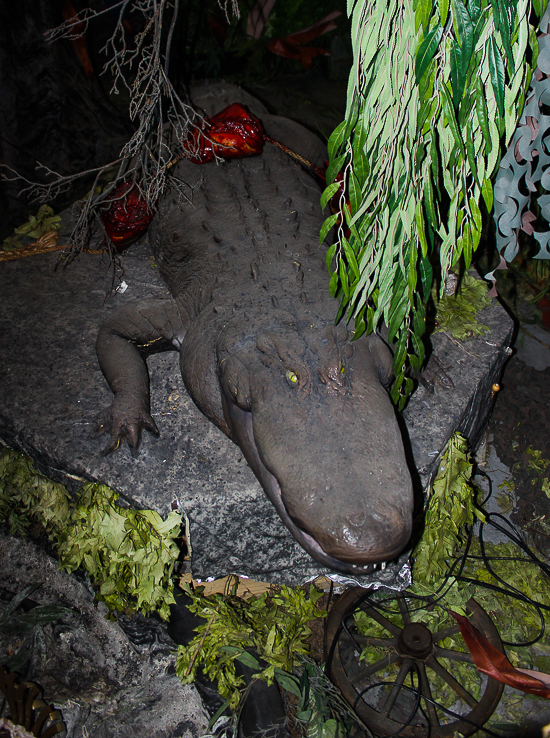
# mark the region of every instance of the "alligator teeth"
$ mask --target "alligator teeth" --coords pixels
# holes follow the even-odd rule
[[[381,566],[381,570],[384,571],[386,567],[386,562],[382,562],[380,566]]]
[[[364,568],[362,569],[372,571],[376,570],[377,566],[377,564],[368,564],[362,567]]]

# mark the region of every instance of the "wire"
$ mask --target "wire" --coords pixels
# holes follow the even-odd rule
[[[543,574],[550,576],[550,566],[539,558],[523,539],[520,533],[511,522],[499,513],[487,513],[483,508],[492,495],[492,484],[489,477],[489,492],[478,507],[483,514],[485,521],[478,519],[468,530],[463,552],[452,562],[441,584],[432,595],[420,595],[406,590],[402,595],[408,602],[417,601],[423,604],[416,607],[408,607],[409,615],[438,604],[444,598],[454,581],[463,582],[516,600],[532,607],[536,612],[540,621],[540,628],[536,637],[528,641],[518,642],[502,640],[503,644],[510,647],[526,647],[534,645],[544,637],[546,630],[544,612],[550,612],[550,605],[534,600],[516,588],[495,570],[493,564],[498,561],[515,561],[537,566]],[[395,592],[386,597],[380,598],[381,591],[365,590],[359,600],[351,603],[343,615],[330,648],[326,664],[326,673],[330,675],[337,642],[344,630],[360,652],[362,647],[355,638],[350,626],[349,619],[357,610],[371,607],[390,615],[400,615],[400,610],[388,605],[396,600]],[[500,734],[480,726],[471,720],[453,711],[421,693],[420,684],[415,689],[396,682],[386,681],[370,684],[357,694],[353,707],[355,711],[359,702],[370,691],[377,686],[397,686],[401,689],[412,691],[416,696],[416,703],[406,722],[390,738],[396,738],[413,720],[419,709],[424,712],[421,706],[421,698],[430,703],[450,716],[467,723],[495,738],[503,738]],[[491,556],[487,551],[484,538],[485,526],[492,527],[521,549],[526,558],[518,556]],[[498,584],[477,579],[467,575],[464,570],[467,564],[482,561],[485,568]],[[470,553],[476,532],[481,555]],[[414,677],[411,671],[411,683]]]

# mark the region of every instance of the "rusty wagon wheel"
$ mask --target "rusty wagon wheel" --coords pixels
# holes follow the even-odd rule
[[[423,622],[412,622],[411,613],[418,610],[418,601],[401,594],[394,594],[378,603],[369,599],[365,589],[357,588],[345,591],[330,611],[325,628],[325,645],[328,674],[366,726],[379,736],[402,736],[406,738],[451,738],[458,733],[468,737],[488,720],[498,705],[504,688],[503,684],[478,672],[462,638],[456,622],[427,627]],[[472,623],[497,649],[503,650],[499,635],[492,621],[475,600],[471,599],[465,607]],[[364,624],[374,620],[375,636],[361,634],[358,622],[361,618]],[[467,671],[470,691],[461,683],[457,668]],[[358,659],[366,646],[373,650],[366,662]],[[452,648],[445,648],[442,644],[448,637],[453,639]],[[442,704],[445,691],[447,704]]]

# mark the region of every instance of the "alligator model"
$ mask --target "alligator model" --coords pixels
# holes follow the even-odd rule
[[[345,326],[334,324],[338,303],[329,297],[325,249],[319,246],[319,232],[325,217],[320,207],[320,188],[308,173],[276,147],[267,143],[260,157],[199,165],[183,160],[177,166],[177,175],[192,188],[191,202],[181,205],[176,192],[167,192],[150,227],[150,238],[160,271],[174,298],[142,302],[124,308],[103,324],[96,343],[100,365],[116,397],[97,429],[111,435],[106,451],[114,451],[124,439],[135,453],[143,429],[159,434],[150,414],[148,376],[144,356],[151,351],[178,350],[184,384],[200,410],[237,444],[293,537],[318,561],[332,569],[355,574],[365,573],[398,555],[410,538],[414,495],[395,412],[387,392],[393,358],[386,344],[375,334],[354,341]],[[317,138],[293,122],[268,115],[254,98],[243,99],[263,121],[268,134],[318,160],[324,155]],[[195,100],[210,114],[244,98],[239,88],[218,86],[196,93]]]

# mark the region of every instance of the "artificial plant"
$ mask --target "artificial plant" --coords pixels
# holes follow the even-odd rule
[[[520,118],[538,55],[537,25],[546,7],[546,0],[376,0],[348,1],[348,10],[352,24],[353,65],[349,79],[346,116],[328,140],[330,161],[323,200],[324,204],[340,191],[340,210],[328,218],[321,233],[322,241],[335,224],[338,236],[327,252],[331,294],[340,297],[340,315],[355,322],[355,337],[374,331],[383,320],[389,328],[389,341],[395,341],[393,399],[401,409],[414,384],[406,374],[408,366],[418,372],[424,359],[425,306],[436,274],[442,291],[447,273],[462,260],[467,269],[482,237],[483,216],[493,209],[493,181],[504,148],[509,144]],[[347,184],[345,190],[336,178],[340,174]]]

